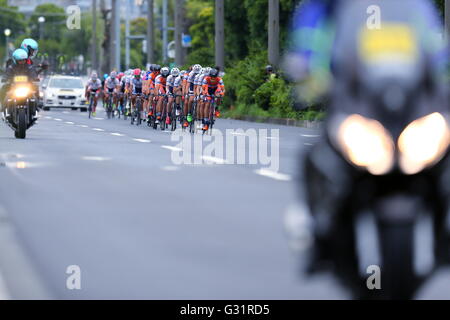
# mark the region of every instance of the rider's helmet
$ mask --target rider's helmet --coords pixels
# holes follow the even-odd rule
[[[95,81],[96,79],[97,81],[98,76],[96,72],[92,72],[91,75],[91,79]]]
[[[154,65],[154,71],[156,72],[160,72],[161,68],[161,66],[159,65]]]
[[[118,78],[120,81],[125,74],[122,72],[118,74]]]
[[[153,71],[154,64],[150,64],[148,68],[148,71],[151,72]]]
[[[19,48],[14,51],[12,55],[12,59],[15,65],[16,64],[25,64],[28,58],[28,54],[26,50]]]
[[[160,71],[161,75],[163,75],[165,77],[167,77],[168,76],[170,72],[168,67],[164,67],[162,68],[161,69],[161,73]]]
[[[197,64],[193,66],[193,72],[197,74],[200,73],[202,68],[201,65]]]
[[[112,71],[110,74],[111,79],[112,78],[115,78],[117,74],[116,71]]]
[[[170,73],[172,76],[177,77],[180,75],[180,70],[177,68],[172,68],[171,72]]]
[[[273,72],[273,67],[271,65],[267,65],[266,68],[266,72]]]
[[[141,75],[141,71],[138,67],[137,69],[134,69],[133,74],[135,77],[140,77]]]
[[[20,46],[20,48],[25,50],[27,53],[28,57],[33,58],[35,57],[38,51],[38,43],[34,40],[30,38],[28,38],[23,40]]]
[[[104,79],[106,80],[108,78],[108,74],[106,72],[103,76]]]
[[[205,76],[209,75],[210,71],[211,71],[211,67],[205,67],[204,70],[203,74],[207,75]]]
[[[213,77],[213,78],[218,76],[218,70],[214,68],[211,68],[210,73],[209,71],[209,76]]]

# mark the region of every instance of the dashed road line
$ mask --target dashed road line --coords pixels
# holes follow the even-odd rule
[[[167,149],[172,151],[176,151],[180,152],[184,150],[182,149],[177,147],[165,145],[162,145],[161,148]]]
[[[302,137],[314,138],[321,137],[321,135],[315,135],[305,134],[301,134]]]
[[[292,179],[293,178],[289,175],[280,173],[272,170],[262,168],[260,169],[254,171],[254,172],[259,175],[271,178],[276,180],[283,181],[291,181]]]
[[[103,132],[106,130],[99,128],[94,128],[91,130],[96,131]]]
[[[221,158],[209,156],[202,156],[202,159],[206,161],[207,162],[212,162],[218,164],[224,164],[229,163],[226,160]]]
[[[135,138],[134,138],[131,140],[138,142],[144,143],[148,143],[152,142],[150,140]]]
[[[112,132],[114,133],[110,133],[111,135],[116,136],[121,136],[121,137],[126,135],[119,133]]]

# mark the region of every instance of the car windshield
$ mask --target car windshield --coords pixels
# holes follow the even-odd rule
[[[53,88],[72,89],[78,89],[83,88],[83,85],[81,80],[79,79],[65,78],[53,78],[55,79],[51,79],[49,86],[49,87]]]

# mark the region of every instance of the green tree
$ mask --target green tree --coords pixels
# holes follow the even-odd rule
[[[44,39],[53,39],[57,41],[62,40],[62,34],[65,29],[66,19],[66,15],[64,9],[60,7],[53,4],[47,3],[49,4],[43,4],[36,7],[33,14],[30,18],[28,23],[31,29],[31,33],[30,36],[35,39],[39,39],[40,32],[39,31],[39,24],[38,19],[41,15],[45,18],[45,22],[42,24],[43,30],[43,35]]]

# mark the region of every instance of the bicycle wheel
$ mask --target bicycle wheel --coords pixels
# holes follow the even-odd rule
[[[195,100],[192,107],[192,119],[189,125],[190,127],[190,133],[195,133],[196,129],[195,127],[196,117],[196,109],[197,103]]]
[[[93,100],[94,100],[91,96],[90,101],[90,102],[88,110],[88,117],[90,120],[92,111]]]
[[[140,125],[141,123],[141,106],[142,102],[140,98],[138,98],[136,104],[136,125]]]
[[[171,131],[175,131],[176,129],[177,123],[176,106],[172,108],[171,117]]]

